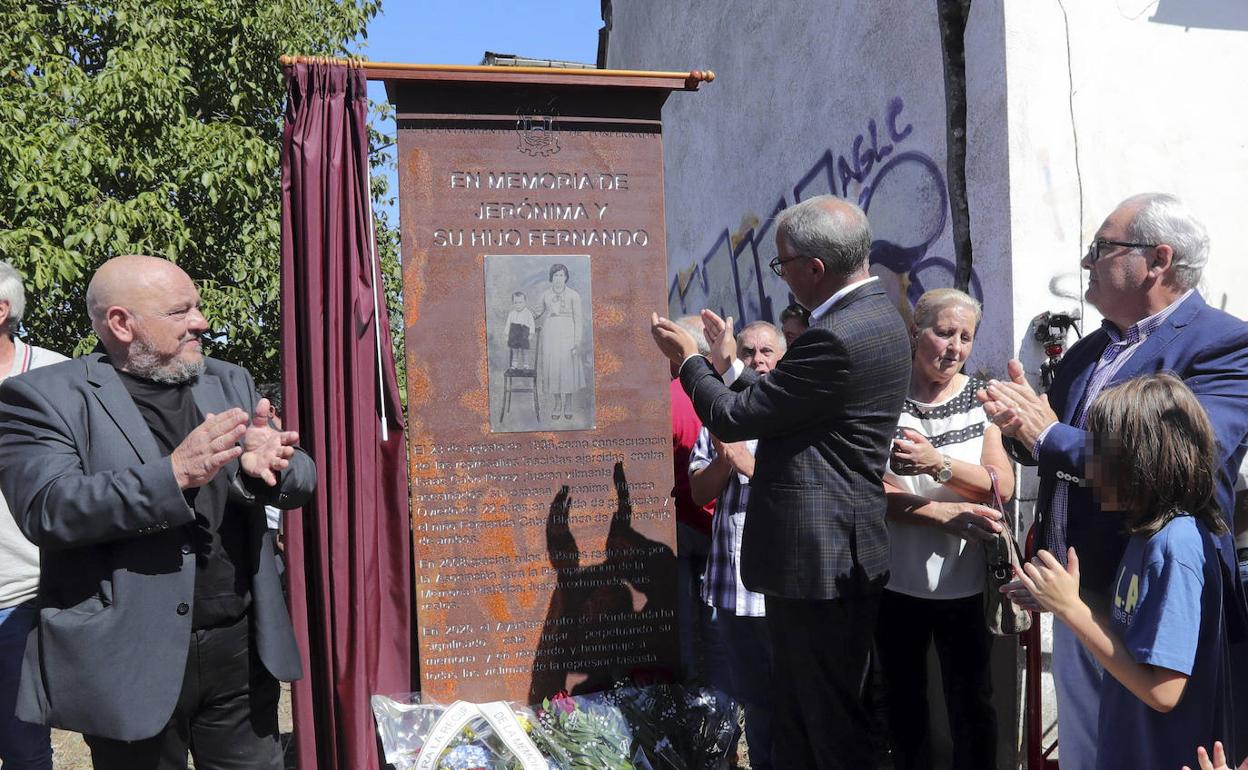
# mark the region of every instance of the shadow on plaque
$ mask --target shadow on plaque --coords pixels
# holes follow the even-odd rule
[[[493,255],[485,255],[485,300],[491,432],[519,432],[585,430],[595,427],[594,366],[590,257],[586,255]]]
[[[617,461],[614,471],[617,502],[606,540],[606,559],[586,565],[567,521],[576,504],[564,485],[551,503],[546,529],[548,555],[557,577],[536,654],[528,702],[537,704],[561,691],[574,695],[605,690],[622,681],[638,684],[674,681],[675,630],[664,629],[675,624],[676,559],[671,546],[648,538],[632,528],[632,508],[622,463]]]

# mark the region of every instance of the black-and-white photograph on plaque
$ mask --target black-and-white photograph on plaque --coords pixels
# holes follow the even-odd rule
[[[592,429],[595,425],[594,379],[590,261],[589,255],[485,255],[485,304],[487,336],[491,431],[500,432],[562,431]]]

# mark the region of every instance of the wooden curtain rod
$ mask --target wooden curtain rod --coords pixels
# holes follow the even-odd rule
[[[556,72],[591,75],[601,77],[642,78],[657,78],[677,80],[690,85],[715,80],[715,72],[708,70],[694,70],[689,72],[617,70],[613,69],[589,69],[545,67],[426,64],[376,62],[358,59],[311,56],[282,55],[279,60],[282,66],[298,64],[331,64],[363,69],[370,79],[384,79],[377,76],[384,72],[406,71],[413,72],[441,72],[546,75]]]

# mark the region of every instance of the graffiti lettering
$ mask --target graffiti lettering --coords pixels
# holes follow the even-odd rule
[[[927,253],[946,231],[948,219],[948,192],[940,166],[924,153],[900,147],[914,132],[914,125],[903,119],[904,100],[895,96],[888,101],[882,123],[870,117],[865,131],[854,138],[848,156],[826,149],[792,187],[792,203],[825,193],[856,199],[871,220],[873,235],[870,263],[896,275],[897,299],[916,300],[926,288],[953,284],[954,262]],[[707,307],[745,322],[758,319],[773,320],[792,299],[786,284],[766,266],[775,253],[773,225],[775,216],[791,202],[782,195],[764,221],[747,215],[737,233],[723,229],[703,257],[675,275],[669,290],[669,313],[679,315]],[[979,278],[972,272],[970,293],[982,299]]]

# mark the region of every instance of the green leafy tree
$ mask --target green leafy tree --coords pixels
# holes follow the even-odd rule
[[[0,256],[25,273],[29,297],[25,327],[33,342],[77,355],[95,345],[82,299],[89,276],[106,258],[127,253],[148,253],[174,259],[198,282],[211,329],[211,354],[250,367],[258,381],[277,380],[279,329],[280,151],[285,85],[277,58],[284,53],[343,56],[364,36],[368,21],[380,10],[380,0],[8,0],[0,5]],[[398,309],[397,236],[384,216],[377,222],[381,258],[392,286],[391,309]],[[388,195],[384,179],[376,177],[372,189],[379,202]],[[377,154],[373,165],[387,163],[387,155]]]

